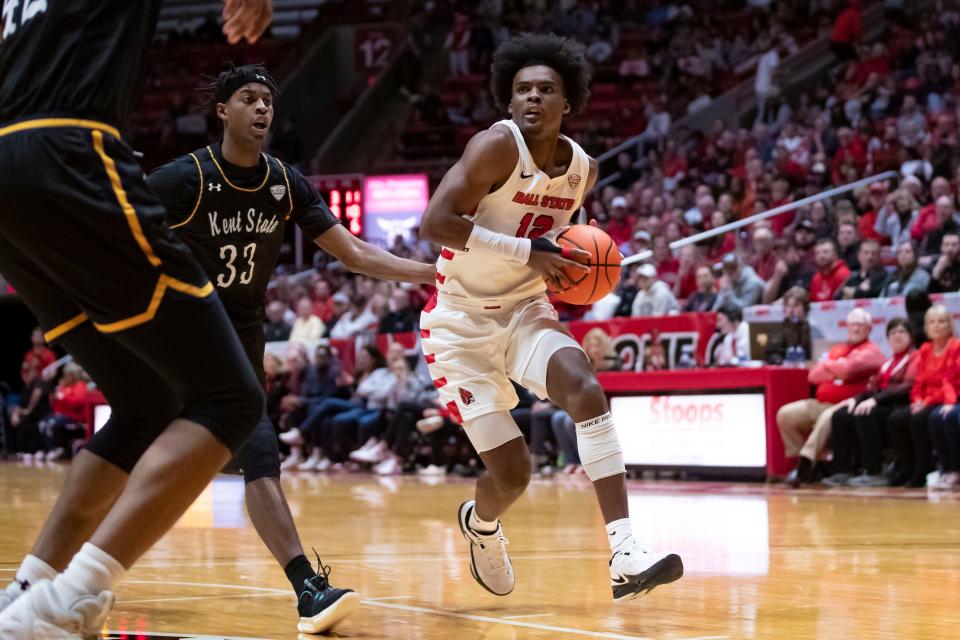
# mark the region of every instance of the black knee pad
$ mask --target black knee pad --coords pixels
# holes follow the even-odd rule
[[[262,415],[254,431],[241,450],[224,470],[225,473],[243,473],[246,485],[262,478],[280,478],[280,466],[278,440],[274,426],[266,415]]]

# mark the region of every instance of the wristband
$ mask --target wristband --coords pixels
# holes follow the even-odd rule
[[[531,251],[539,251],[562,254],[566,257],[569,252],[569,248],[559,246],[547,239],[542,237],[539,237],[531,241]]]
[[[522,264],[526,264],[529,260],[532,242],[528,239],[512,237],[505,234],[495,232],[475,224],[465,245],[465,249],[495,254],[508,260]]]

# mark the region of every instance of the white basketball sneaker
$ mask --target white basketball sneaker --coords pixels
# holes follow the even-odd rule
[[[51,581],[43,580],[31,585],[30,589],[0,614],[0,636],[5,640],[84,640],[98,637],[103,623],[114,603],[114,594],[105,590],[97,596],[82,596],[68,606],[63,606]]]
[[[635,542],[625,544],[613,554],[610,563],[611,586],[614,600],[618,602],[633,599],[650,591],[655,587],[677,581],[683,574],[683,565],[680,556],[676,554],[655,554]]]
[[[471,529],[468,523],[475,506],[475,500],[469,500],[460,505],[458,516],[461,532],[470,544],[471,564],[471,574],[481,586],[494,595],[504,596],[514,591],[515,579],[511,561],[505,549],[509,541],[503,536],[502,525],[498,522],[497,530],[489,534],[480,533]]]
[[[0,591],[0,611],[2,611],[12,604],[17,599],[26,593],[25,583],[22,583],[14,579],[3,591]]]

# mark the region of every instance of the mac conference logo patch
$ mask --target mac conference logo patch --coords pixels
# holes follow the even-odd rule
[[[580,183],[582,179],[580,175],[576,174],[569,174],[568,177],[568,183],[571,189],[576,189]]]
[[[283,185],[274,185],[270,187],[270,191],[274,198],[278,201],[282,199],[286,193],[286,187]]]

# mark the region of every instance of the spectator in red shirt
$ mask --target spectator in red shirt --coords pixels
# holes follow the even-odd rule
[[[900,153],[902,148],[896,123],[892,121],[884,127],[884,132],[882,140],[877,140],[871,147],[869,153],[872,174],[890,170],[899,170],[901,164]],[[880,185],[883,189],[885,195],[888,188],[886,182],[878,182],[870,186]],[[880,202],[879,204],[873,204],[874,211],[878,210],[884,203]]]
[[[679,280],[680,276],[680,260],[672,256],[665,236],[660,235],[653,239],[653,260],[657,269],[660,279],[673,289]]]
[[[51,396],[52,414],[40,423],[40,429],[48,443],[47,461],[54,461],[70,455],[73,441],[83,437],[86,429],[86,400],[88,392],[88,386],[81,367],[72,362],[64,366],[60,382]]]
[[[957,403],[958,377],[957,359],[960,355],[960,340],[954,337],[952,315],[943,305],[934,305],[928,309],[924,317],[924,329],[930,341],[921,346],[917,358],[917,377],[911,392],[910,414],[888,421],[888,432],[896,452],[897,470],[893,484],[916,488],[925,487],[927,474],[932,470],[932,449],[928,422],[934,412],[949,413]]]
[[[767,227],[759,227],[754,232],[752,238],[752,243],[754,254],[751,264],[758,276],[764,281],[768,281],[773,277],[778,257],[774,251],[774,236],[772,230]]]
[[[633,228],[636,221],[634,216],[629,214],[627,208],[627,199],[623,196],[616,196],[611,200],[610,217],[606,230],[617,246],[619,246],[629,242],[633,233]]]
[[[41,374],[44,369],[55,362],[57,358],[53,351],[48,348],[42,330],[38,327],[32,331],[31,337],[32,347],[24,356],[21,366],[32,366],[36,367],[37,375]]]
[[[315,284],[314,288],[313,305],[313,314],[321,319],[325,324],[329,325],[334,315],[334,310],[332,297],[329,283],[323,279]]]
[[[938,229],[943,225],[937,210],[937,200],[945,196],[953,199],[952,186],[946,178],[939,176],[932,181],[930,188],[931,198],[930,203],[920,209],[919,214],[910,229],[910,237],[919,244],[925,235],[930,232]]]
[[[809,371],[808,381],[816,387],[816,398],[791,402],[779,409],[776,420],[785,446],[786,457],[800,456],[798,463],[784,482],[793,487],[813,480],[816,464],[826,451],[830,436],[832,415],[840,407],[839,403],[866,391],[869,379],[878,371],[885,358],[878,346],[868,339],[873,325],[871,315],[862,308],[855,308],[846,317],[848,336],[847,342],[833,346],[823,359]]]
[[[828,238],[824,238],[816,242],[815,249],[815,260],[818,271],[813,277],[810,287],[811,302],[820,302],[833,300],[837,292],[843,285],[850,275],[850,270],[844,262],[838,258],[836,246],[833,240]]]
[[[880,241],[884,243],[889,243],[889,239],[885,239],[877,233],[875,228],[878,210],[884,205],[888,189],[887,183],[883,181],[871,184],[869,188],[868,201],[870,209],[861,216],[858,226],[859,236],[863,239],[872,239]]]
[[[842,183],[840,171],[841,165],[846,161],[851,162],[861,174],[867,165],[867,149],[863,139],[848,127],[843,127],[838,130],[839,147],[833,158],[832,171],[832,178],[835,184]]]
[[[697,275],[698,269],[702,262],[702,258],[699,249],[694,245],[686,245],[679,250],[678,276],[674,285],[673,290],[674,296],[679,300],[686,299],[695,294],[698,289],[698,279]]]
[[[862,13],[862,0],[849,0],[848,6],[837,17],[830,35],[830,48],[841,62],[858,59],[857,48],[860,44],[862,39],[861,21]]]
[[[453,27],[447,36],[444,46],[449,52],[449,72],[451,78],[469,76],[469,61],[471,30],[470,18],[465,14],[457,12],[454,16],[454,22]]]

